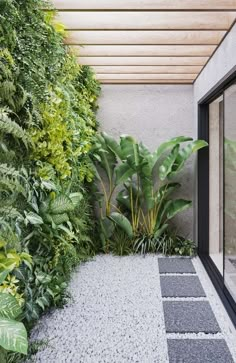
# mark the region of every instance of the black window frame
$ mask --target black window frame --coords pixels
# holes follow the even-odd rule
[[[224,284],[224,278],[219,271],[212,260],[209,255],[209,147],[201,149],[198,153],[197,164],[197,222],[198,244],[198,254],[214,285],[234,325],[236,326],[236,303]],[[231,86],[236,80],[236,65],[198,102],[198,138],[207,141],[209,144],[209,104],[223,94],[225,90]]]

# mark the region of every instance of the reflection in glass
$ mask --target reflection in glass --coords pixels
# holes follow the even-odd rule
[[[236,302],[236,84],[227,89],[224,94],[225,111],[224,112],[225,135],[224,148],[224,180],[225,184],[224,193],[225,205],[224,228],[225,258],[225,266],[224,277],[226,286],[235,300]]]

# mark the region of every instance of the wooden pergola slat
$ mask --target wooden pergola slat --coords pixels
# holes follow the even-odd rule
[[[54,0],[55,7],[58,9],[93,10],[96,9],[101,10],[127,10],[131,9],[136,10],[140,9],[161,10],[222,10],[227,9],[225,10],[235,9],[236,5],[236,0],[170,0]]]
[[[72,46],[72,49],[74,49],[75,53],[81,56],[151,56],[210,56],[217,46],[212,45],[162,45],[131,45],[133,46],[125,45],[88,45],[83,47],[77,46]]]
[[[178,80],[194,80],[197,76],[197,74],[97,74],[97,78],[100,80],[104,80],[117,79],[117,80],[121,79],[125,80],[126,79],[134,80],[138,79],[140,80],[144,79],[163,80],[171,80],[169,79]]]
[[[209,57],[151,57],[121,57],[119,56],[115,57],[86,57],[80,56],[78,60],[80,64],[93,66],[100,65],[115,66],[113,65],[132,66],[143,66],[164,65],[168,66],[183,65],[187,66],[192,65],[197,65],[202,66],[208,61]]]
[[[57,16],[57,21],[62,22],[68,30],[85,29],[116,30],[143,29],[156,30],[160,29],[167,30],[177,30],[186,29],[190,30],[194,29],[199,30],[227,30],[235,20],[236,12],[230,11],[225,13],[213,12],[188,12],[187,14],[184,12],[134,12],[130,11],[124,12],[99,12],[93,11],[73,12],[70,11],[66,12],[59,12]]]
[[[146,85],[153,84],[193,84],[193,80],[172,80],[174,79],[168,80],[164,80],[146,79],[141,79],[143,80],[137,79],[118,79],[120,80],[115,79],[112,79],[108,80],[102,80],[101,83],[104,84],[148,84]]]
[[[152,45],[185,44],[191,45],[198,44],[203,44],[217,45],[225,35],[226,31],[208,31],[204,30],[200,31],[182,31],[184,30],[176,31],[131,31],[102,31],[96,30],[98,31],[89,30],[91,31],[69,31],[65,41],[66,44],[81,45],[87,45],[85,44],[96,45],[107,44],[111,45],[126,44],[135,45],[154,44]]]
[[[111,74],[140,74],[138,73],[147,74],[169,74],[167,73],[173,74],[177,73],[178,74],[183,74],[185,73],[190,74],[194,74],[192,73],[198,74],[202,68],[202,66],[147,66],[128,66],[124,65],[126,66],[93,66],[93,68],[96,73]]]

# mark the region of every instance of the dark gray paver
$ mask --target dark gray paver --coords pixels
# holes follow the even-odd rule
[[[221,339],[202,339],[198,340],[184,339],[168,339],[168,343],[169,363],[234,363],[233,359],[225,341]]]
[[[162,297],[205,297],[206,295],[200,282],[199,278],[196,276],[160,276],[161,287]]]
[[[162,273],[196,273],[195,269],[190,258],[160,258],[158,259],[159,267],[159,272]]]
[[[198,333],[196,332],[215,333],[220,332],[220,329],[212,310],[210,304],[206,301],[164,301],[163,303],[165,323],[167,333]]]

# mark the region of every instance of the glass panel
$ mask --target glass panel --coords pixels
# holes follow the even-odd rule
[[[236,84],[227,89],[224,96],[225,110],[225,128],[224,157],[224,170],[225,186],[224,190],[225,206],[224,229],[225,255],[225,269],[224,274],[226,286],[235,300],[236,302]]]
[[[210,211],[209,218],[209,254],[218,269],[223,276],[223,259],[222,226],[222,186],[222,147],[221,143],[222,137],[221,138],[223,127],[223,95],[209,105],[209,179],[210,183],[209,198]]]

